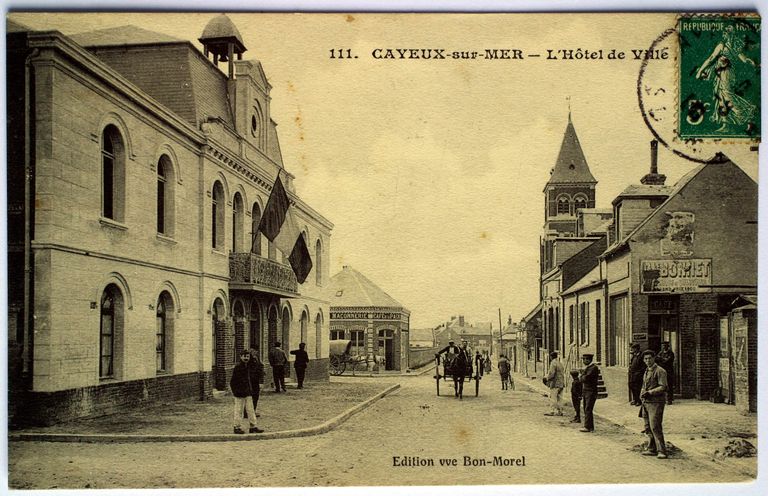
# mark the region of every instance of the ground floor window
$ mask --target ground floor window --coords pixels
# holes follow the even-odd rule
[[[608,349],[607,365],[611,365],[627,367],[629,362],[629,347],[631,343],[631,327],[629,319],[629,308],[627,294],[610,298],[610,320],[609,333],[607,341]]]
[[[330,338],[331,340],[335,340],[344,339],[344,330],[331,330],[330,333]]]
[[[365,355],[365,331],[361,330],[354,330],[350,332],[350,337],[352,344],[350,351],[351,355]]]

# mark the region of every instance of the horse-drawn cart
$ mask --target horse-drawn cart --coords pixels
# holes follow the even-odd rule
[[[449,378],[453,379],[453,383],[455,396],[462,397],[463,389],[463,384],[465,380],[475,380],[475,397],[479,396],[479,384],[482,377],[482,365],[477,355],[472,359],[470,353],[470,361],[467,363],[459,363],[456,356],[448,353],[446,353],[443,359],[439,353],[435,356],[436,361],[435,374],[437,395],[440,396],[440,384],[441,380],[445,381]]]
[[[330,374],[336,376],[343,374],[348,367],[354,376],[356,370],[369,371],[367,372],[384,370],[385,364],[384,357],[372,354],[351,355],[352,343],[350,340],[329,340],[329,349]]]
[[[329,340],[329,347],[330,374],[336,376],[340,375],[345,371],[347,364],[351,362],[351,358],[350,351],[352,343],[351,340]]]

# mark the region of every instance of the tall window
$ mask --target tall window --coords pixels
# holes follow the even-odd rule
[[[557,199],[557,214],[560,215],[560,214],[569,215],[570,213],[570,202],[568,198],[564,196],[562,196]]]
[[[212,246],[213,249],[223,249],[224,241],[224,211],[225,207],[223,187],[219,181],[215,181],[212,192],[211,230]]]
[[[156,311],[156,370],[163,373],[166,369],[166,342],[167,338],[166,319],[166,307],[162,295],[158,301]]]
[[[123,306],[122,294],[116,285],[110,284],[105,289],[102,295],[100,303],[99,370],[99,377],[103,379],[108,378],[115,378],[118,374],[120,369],[119,358],[120,343],[122,328]]]
[[[574,307],[573,305],[569,305],[569,343],[573,343],[574,341]]]
[[[259,207],[258,203],[254,203],[252,210],[252,221],[251,244],[251,253],[261,255],[262,249],[261,251],[262,236],[258,228],[260,223],[261,217],[260,207]]]
[[[315,250],[315,265],[316,285],[322,285],[322,246],[319,238],[316,243]]]
[[[232,252],[237,253],[242,252],[242,241],[244,208],[241,194],[237,192],[234,197],[233,201],[232,224]]]
[[[157,233],[166,234],[166,205],[165,201],[166,193],[166,169],[164,161],[161,159],[158,164],[157,185]]]
[[[579,322],[580,334],[580,344],[588,344],[589,324],[589,306],[587,302],[585,302],[580,304]]]
[[[318,313],[315,320],[315,341],[316,339],[315,348],[316,358],[321,358],[322,342],[322,317],[320,313]]]
[[[114,340],[115,300],[112,287],[108,287],[103,294],[101,302],[100,343],[100,363],[99,374],[101,378],[112,377],[114,374]]]
[[[601,308],[601,300],[595,300],[595,311],[596,337],[595,344],[596,358],[598,362],[603,360],[602,356],[601,341],[602,337],[601,335],[602,331]]]
[[[307,343],[308,323],[308,315],[305,310],[302,314],[300,324],[300,342]]]
[[[102,161],[102,217],[123,222],[124,194],[124,176],[125,172],[123,140],[117,128],[113,125],[109,125],[103,130],[101,151]]]
[[[361,330],[353,330],[349,332],[352,344],[350,351],[351,355],[365,355],[365,331]]]

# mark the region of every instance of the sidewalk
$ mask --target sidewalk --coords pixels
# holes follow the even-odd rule
[[[692,457],[713,461],[753,477],[757,475],[757,457],[736,458],[732,457],[723,457],[722,453],[731,441],[746,440],[757,448],[757,418],[756,414],[741,415],[734,406],[690,399],[675,400],[674,404],[666,407],[664,413],[664,429],[665,439]],[[642,418],[638,417],[639,407],[630,405],[625,392],[610,391],[607,398],[597,400],[594,411],[596,417],[622,427],[638,435],[638,444],[644,441],[645,436],[640,433],[644,427]],[[515,373],[515,380],[544,395],[548,394],[548,388],[538,379],[531,379]],[[570,405],[570,393],[564,392],[564,402],[567,397],[566,415],[573,411]]]
[[[129,407],[119,413],[93,418],[75,420],[46,427],[34,427],[9,431],[9,441],[111,442],[224,441],[287,438],[320,434],[329,431],[353,415],[400,387],[395,381],[381,382],[345,382],[338,377],[332,382],[307,382],[302,390],[289,387],[287,393],[275,393],[270,389],[262,390],[257,408],[259,427],[266,431],[262,434],[233,435],[233,399],[229,393],[219,393],[206,402],[193,399]],[[247,425],[247,420],[243,418],[243,425]]]

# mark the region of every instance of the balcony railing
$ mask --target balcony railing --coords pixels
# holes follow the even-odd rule
[[[229,263],[230,269],[230,285],[243,289],[251,289],[269,292],[274,291],[283,294],[288,293],[292,295],[298,295],[298,284],[294,272],[290,267],[252,253],[230,253]]]

